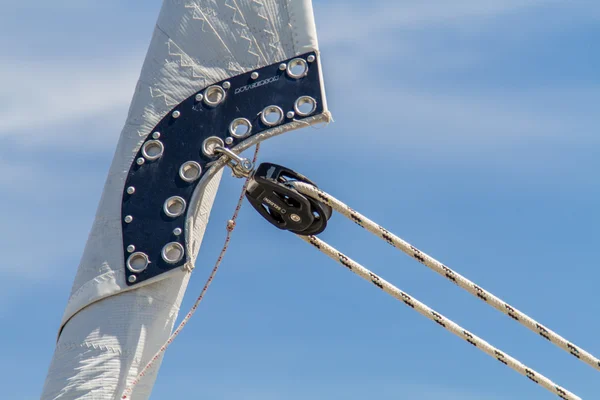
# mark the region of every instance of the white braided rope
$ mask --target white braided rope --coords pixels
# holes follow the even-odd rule
[[[347,268],[362,278],[368,281],[429,319],[435,322],[447,330],[514,370],[563,399],[568,400],[582,399],[556,384],[546,377],[524,365],[519,361],[494,347],[482,339],[464,329],[460,326],[391,284],[337,250],[325,242],[314,236],[298,236],[331,258]]]
[[[600,359],[570,342],[566,339],[510,305],[498,297],[489,292],[418,249],[351,208],[329,194],[311,185],[300,182],[293,182],[294,187],[300,192],[317,200],[325,203],[357,224],[436,272],[490,305],[557,346],[596,369],[600,371]]]

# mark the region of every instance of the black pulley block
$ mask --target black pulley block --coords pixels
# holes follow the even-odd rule
[[[332,209],[327,205],[317,201],[297,191],[291,183],[297,181],[316,186],[313,182],[304,176],[292,170],[282,166],[270,163],[263,163],[256,170],[248,186],[246,197],[254,208],[268,221],[279,229],[286,230],[301,235],[316,235],[324,231],[332,214]]]

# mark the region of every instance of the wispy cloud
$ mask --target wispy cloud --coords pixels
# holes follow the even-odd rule
[[[362,90],[360,94],[377,102],[377,113],[355,118],[353,123],[367,126],[375,123],[378,128],[383,128],[377,136],[384,142],[406,130],[419,129],[420,134],[412,134],[403,135],[403,141],[411,143],[420,142],[432,143],[431,139],[439,140],[442,147],[453,143],[458,146],[462,146],[466,143],[476,146],[495,145],[503,142],[526,141],[536,138],[544,137],[553,140],[562,138],[571,140],[575,138],[597,141],[598,137],[584,127],[593,123],[594,116],[590,106],[599,102],[598,88],[581,88],[572,92],[570,96],[561,88],[541,90],[536,93],[514,92],[510,94],[497,94],[492,96],[474,93],[446,93],[442,91],[420,91],[410,87],[396,86],[373,85]],[[336,108],[350,108],[357,105],[352,98],[345,97]],[[562,99],[561,104],[548,108],[546,98]],[[587,116],[580,108],[590,112]]]
[[[548,72],[544,61],[522,51],[531,51],[540,45],[539,38],[525,34],[541,25],[547,30],[556,30],[556,26],[534,23],[511,25],[512,18],[551,9],[558,11],[563,5],[553,0],[513,1],[485,1],[463,0],[446,4],[427,0],[421,2],[405,1],[397,2],[387,1],[371,3],[369,8],[344,7],[338,2],[323,4],[318,9],[320,37],[329,54],[325,54],[326,79],[329,83],[330,105],[338,122],[351,136],[364,137],[364,131],[378,131],[368,141],[355,146],[384,145],[387,150],[400,145],[438,151],[440,157],[448,156],[448,150],[471,153],[476,149],[493,149],[499,146],[520,146],[536,148],[540,143],[560,148],[560,143],[597,143],[599,138],[588,128],[594,125],[594,104],[600,102],[599,87],[583,78],[576,82],[560,79]],[[499,49],[515,49],[515,42],[503,34],[510,30],[521,36],[518,44],[523,60],[515,59],[514,52],[499,53]],[[495,37],[494,46],[484,48],[478,38],[482,33]],[[581,17],[576,22],[587,19],[583,7],[571,7],[564,12]],[[527,66],[530,79],[521,77],[520,65]],[[439,30],[450,32],[460,39],[450,40]],[[498,62],[505,62],[512,70],[503,70]],[[475,25],[478,32],[466,32]],[[485,26],[492,19],[498,24]],[[355,113],[350,118],[347,110]]]
[[[84,130],[66,129],[58,134],[50,128],[61,124],[74,123],[95,118],[94,125],[103,123],[98,117],[114,114],[124,115],[130,102],[139,73],[141,60],[124,57],[120,59],[112,57],[103,60],[73,59],[49,63],[36,60],[23,61],[19,60],[11,60],[4,62],[0,68],[0,75],[8,79],[2,83],[2,94],[0,116],[0,137],[23,144],[36,145],[62,145],[71,141],[83,144],[90,141],[97,142]]]
[[[63,268],[74,268],[84,244],[102,188],[105,172],[103,168],[88,166],[66,170],[52,164],[57,162],[54,158],[23,157],[20,161],[18,156],[7,159],[0,158],[0,194],[3,206],[0,210],[0,240],[3,255],[0,267],[0,277],[7,279],[27,277],[31,281],[43,280],[53,276],[58,277]],[[47,265],[60,265],[50,270]],[[61,265],[68,259],[71,265]],[[68,165],[76,165],[75,161]]]
[[[71,10],[78,9],[97,8],[99,4],[95,1],[91,0],[56,0],[51,2],[26,2],[4,1],[0,1],[0,5],[2,5],[3,9],[12,10],[51,10],[55,11],[61,9]],[[112,0],[109,0],[102,2],[103,4],[110,3],[116,3]]]
[[[484,17],[501,18],[503,15],[525,11],[542,6],[556,4],[557,0],[489,0],[484,2],[475,0],[461,0],[450,2],[441,2],[432,0],[416,1],[399,1],[385,0],[369,3],[369,7],[349,7],[346,2],[335,1],[319,5],[317,17],[319,22],[320,36],[325,44],[340,42],[353,42],[357,40],[372,40],[371,35],[375,33],[382,33],[391,28],[396,29],[404,29],[443,28],[444,26],[461,24],[463,29],[478,24]]]
[[[25,163],[17,162],[10,162],[6,160],[0,158],[0,189],[11,187],[11,190],[15,182],[22,182],[31,177],[31,176],[35,176],[35,172],[37,172],[34,167],[29,164]],[[27,189],[27,187],[23,187],[23,189]]]
[[[331,106],[340,125],[352,120],[352,126],[378,130],[379,134],[370,139],[370,143],[386,143],[401,130],[404,144],[432,149],[452,147],[458,149],[488,148],[504,144],[524,143],[533,138],[572,138],[571,130],[577,126],[575,137],[589,141],[595,139],[588,130],[593,114],[590,105],[598,102],[598,88],[587,85],[566,86],[559,81],[554,86],[535,88],[504,87],[488,82],[483,86],[462,87],[453,81],[452,72],[459,74],[464,81],[469,72],[494,67],[486,57],[493,53],[477,48],[445,47],[438,34],[436,43],[420,35],[402,35],[397,31],[408,28],[423,28],[428,32],[449,24],[460,31],[486,17],[500,19],[505,16],[558,5],[555,0],[505,1],[493,0],[485,2],[462,0],[447,4],[426,0],[421,2],[384,0],[367,7],[348,7],[337,1],[317,4],[316,11],[319,22],[319,36],[327,51],[324,57]],[[0,76],[12,78],[1,85],[0,137],[24,147],[50,148],[58,146],[69,149],[107,151],[112,149],[121,128],[140,69],[142,57],[104,57],[100,54],[91,59],[68,59],[42,63],[35,60],[6,62],[0,68]],[[363,111],[360,117],[353,113],[357,106]],[[5,162],[4,168],[17,169]],[[372,71],[379,71],[375,78]]]

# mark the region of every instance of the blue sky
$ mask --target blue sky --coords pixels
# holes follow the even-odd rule
[[[304,129],[270,141],[263,148],[260,160],[282,163],[303,172],[329,192],[592,353],[600,355],[597,290],[600,235],[599,125],[600,83],[600,8],[597,2],[536,0],[372,1],[315,1],[329,103],[336,122],[324,129]],[[0,211],[3,264],[0,270],[0,339],[4,346],[0,364],[3,399],[38,399],[52,353],[57,329],[160,6],[160,0],[19,2],[2,0],[0,84]],[[216,400],[326,399],[513,400],[550,399],[552,395],[372,287],[294,237],[272,228],[246,205],[222,270],[195,318],[167,353],[152,399],[193,398]],[[600,392],[598,373],[345,220],[335,215],[323,238],[407,292],[585,399],[596,398]],[[225,223],[232,211],[242,182],[224,178],[183,309],[187,310],[201,289],[223,241]]]

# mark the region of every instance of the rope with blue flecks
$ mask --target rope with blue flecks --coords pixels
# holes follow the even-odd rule
[[[198,307],[215,277],[218,271],[222,261],[228,249],[230,242],[232,233],[236,225],[236,221],[242,206],[247,188],[250,180],[247,177],[242,189],[241,194],[231,219],[226,224],[227,233],[224,245],[214,266],[199,296],[191,308],[175,331],[171,335],[168,339],[124,391],[121,397],[122,400],[129,400],[135,387],[146,374],[155,364],[157,360],[161,357],[187,324],[196,311]],[[255,164],[257,159],[260,148],[260,143],[256,145],[252,163]]]
[[[357,224],[436,272],[483,301],[490,305],[557,346],[596,369],[600,371],[600,359],[569,341],[522,312],[513,307],[498,297],[480,287],[473,282],[418,249],[351,208],[329,194],[311,185],[300,182],[292,182],[295,188],[300,192],[328,205]]]
[[[298,236],[362,278],[372,283],[380,289],[441,326],[445,329],[466,341],[502,363],[523,375],[535,383],[545,388],[565,400],[581,400],[581,398],[560,386],[541,374],[528,367],[519,361],[494,347],[482,339],[464,329],[460,326],[391,284],[318,238],[314,236]]]

